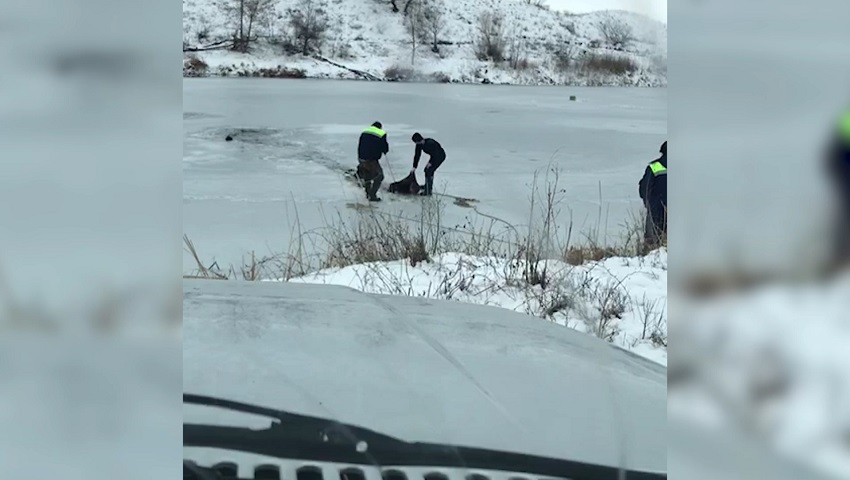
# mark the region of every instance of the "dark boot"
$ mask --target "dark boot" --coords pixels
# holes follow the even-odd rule
[[[380,177],[376,179],[369,183],[371,184],[367,190],[367,198],[371,201],[382,201],[378,196],[377,198],[377,193],[380,187],[382,178]]]
[[[426,177],[425,181],[426,179],[425,185],[423,189],[420,193],[420,195],[426,196],[430,196],[432,195],[433,185],[433,177]]]

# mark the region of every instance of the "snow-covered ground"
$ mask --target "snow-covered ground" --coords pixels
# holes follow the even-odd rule
[[[412,69],[421,80],[478,83],[538,84],[666,86],[667,25],[641,15],[623,11],[604,11],[573,15],[536,7],[519,0],[443,0],[439,10],[443,12],[444,26],[438,37],[440,53],[431,52],[428,45],[419,45],[414,56],[402,13],[394,13],[389,2],[373,0],[313,0],[326,8],[329,28],[319,55],[336,63],[383,79],[388,68]],[[286,10],[297,6],[296,0],[275,0],[275,14],[255,29],[261,37],[250,53],[243,54],[225,50],[210,50],[190,53],[207,64],[206,74],[249,75],[259,69],[281,67],[303,70],[309,78],[363,78],[347,70],[315,58],[286,54],[279,43],[291,35]],[[212,44],[229,38],[234,30],[216,1],[209,0],[183,0],[184,50]],[[520,69],[477,59],[475,44],[478,33],[478,19],[483,12],[497,12],[505,16],[504,35],[509,46],[527,64]],[[556,57],[577,61],[583,53],[611,55],[631,60],[637,68],[634,72],[610,74],[563,67]],[[634,40],[625,47],[613,46],[606,42],[599,25],[612,20],[630,28]]]
[[[536,267],[545,279],[546,285],[529,283],[529,266],[524,262],[449,253],[437,256],[429,262],[411,266],[409,261],[364,264],[327,270],[290,280],[295,282],[329,284],[347,286],[364,292],[444,299],[500,307],[548,319],[556,323],[605,339],[614,344],[662,364],[667,365],[667,252],[663,248],[643,258],[612,258],[575,267],[559,261],[546,262]]]
[[[671,418],[692,418],[697,424],[712,430],[743,429],[798,462],[813,465],[833,478],[850,478],[850,452],[847,441],[850,436],[850,342],[850,273],[829,282],[798,285],[768,285],[749,292],[730,295],[703,302],[673,296],[678,313],[673,320],[676,340],[671,347],[675,358],[670,373],[669,405]]]

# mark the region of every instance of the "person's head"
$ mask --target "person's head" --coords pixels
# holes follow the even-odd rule
[[[382,129],[382,125],[381,122],[377,121],[376,120],[373,124],[372,122],[372,126],[378,128],[378,129]]]
[[[424,142],[424,139],[420,133],[417,132],[412,135],[412,141],[415,143],[420,144]]]
[[[666,156],[667,154],[667,143],[666,141],[661,145],[660,150],[660,152],[664,155]]]

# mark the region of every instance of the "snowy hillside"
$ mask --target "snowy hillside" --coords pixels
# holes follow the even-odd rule
[[[531,5],[521,0],[329,0],[184,0],[184,76],[220,75],[337,78],[483,83],[666,86],[667,25],[634,13],[610,11],[573,15]],[[246,53],[234,51],[234,38],[241,38]],[[249,4],[258,6],[253,22],[245,10]],[[243,19],[241,37],[239,19]],[[408,1],[413,5],[405,12]]]

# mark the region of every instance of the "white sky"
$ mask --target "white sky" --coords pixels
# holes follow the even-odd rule
[[[547,0],[547,2],[553,9],[562,10],[566,10],[575,13],[586,13],[591,11],[615,9],[633,11],[643,14],[660,21],[667,23],[667,0]]]

